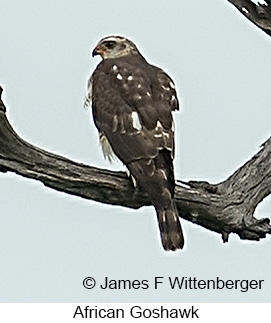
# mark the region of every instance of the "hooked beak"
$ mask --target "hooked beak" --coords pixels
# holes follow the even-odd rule
[[[92,57],[96,56],[97,55],[101,55],[102,49],[100,46],[96,46],[92,52]]]
[[[92,52],[92,57],[93,57],[99,54],[98,50],[97,49],[96,47]]]

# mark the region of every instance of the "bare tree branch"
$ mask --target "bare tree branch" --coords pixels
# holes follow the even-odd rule
[[[271,0],[265,0],[265,4],[259,4],[261,3],[256,4],[250,0],[227,0],[231,3],[247,18],[257,26],[270,36],[271,36]]]
[[[256,207],[271,191],[271,136],[262,146],[258,153],[224,182],[214,185],[204,182],[191,181],[181,186],[177,184],[175,198],[180,216],[185,219],[221,234],[224,242],[228,241],[228,237],[231,232],[237,233],[241,239],[258,240],[271,233],[270,219],[266,218],[258,220],[253,216]],[[12,128],[6,117],[4,103],[0,99],[0,172],[13,172],[19,175],[40,181],[48,187],[74,195],[104,203],[132,208],[136,208],[151,204],[147,196],[133,187],[132,183],[123,172],[115,172],[92,167],[74,162],[63,157],[47,152],[28,143],[21,139]],[[0,96],[2,89],[0,87]]]

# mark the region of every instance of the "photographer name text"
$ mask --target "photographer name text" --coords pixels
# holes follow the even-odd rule
[[[103,281],[96,284],[94,277],[86,277],[83,282],[83,286],[87,289],[91,289],[95,287],[95,286],[103,290],[145,290],[151,288],[158,289],[166,285],[171,289],[188,290],[202,290],[206,289],[211,290],[226,290],[230,289],[239,291],[244,293],[250,290],[260,290],[263,288],[264,280],[258,280],[238,279],[234,280],[230,279],[223,279],[219,277],[212,279],[199,279],[195,277],[189,277],[185,276],[181,277],[171,277],[157,276],[150,280],[145,279],[141,280],[119,279],[118,280],[105,277]]]

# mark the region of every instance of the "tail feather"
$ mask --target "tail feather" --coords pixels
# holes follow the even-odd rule
[[[174,251],[178,249],[182,249],[184,245],[184,239],[181,224],[180,224],[178,212],[176,206],[172,200],[171,206],[167,209],[159,207],[156,207],[157,216],[163,248],[166,250],[170,250]]]
[[[135,178],[139,188],[140,188],[148,194],[150,199],[156,210],[162,243],[164,250],[173,250],[182,249],[184,245],[184,239],[177,209],[173,200],[175,184],[173,169],[172,158],[169,151],[167,149],[163,149],[154,159],[144,159],[136,160],[128,164],[127,166],[130,172]]]

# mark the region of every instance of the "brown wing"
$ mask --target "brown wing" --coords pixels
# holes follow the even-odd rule
[[[124,59],[105,60],[98,67],[94,73],[93,78],[93,115],[95,123],[99,130],[105,134],[111,144],[114,151],[119,158],[126,164],[138,159],[153,158],[158,155],[159,151],[164,148],[170,150],[173,157],[174,149],[174,135],[172,127],[173,123],[171,111],[178,109],[178,102],[172,80],[161,70],[144,62],[132,62],[133,56],[130,60]]]

